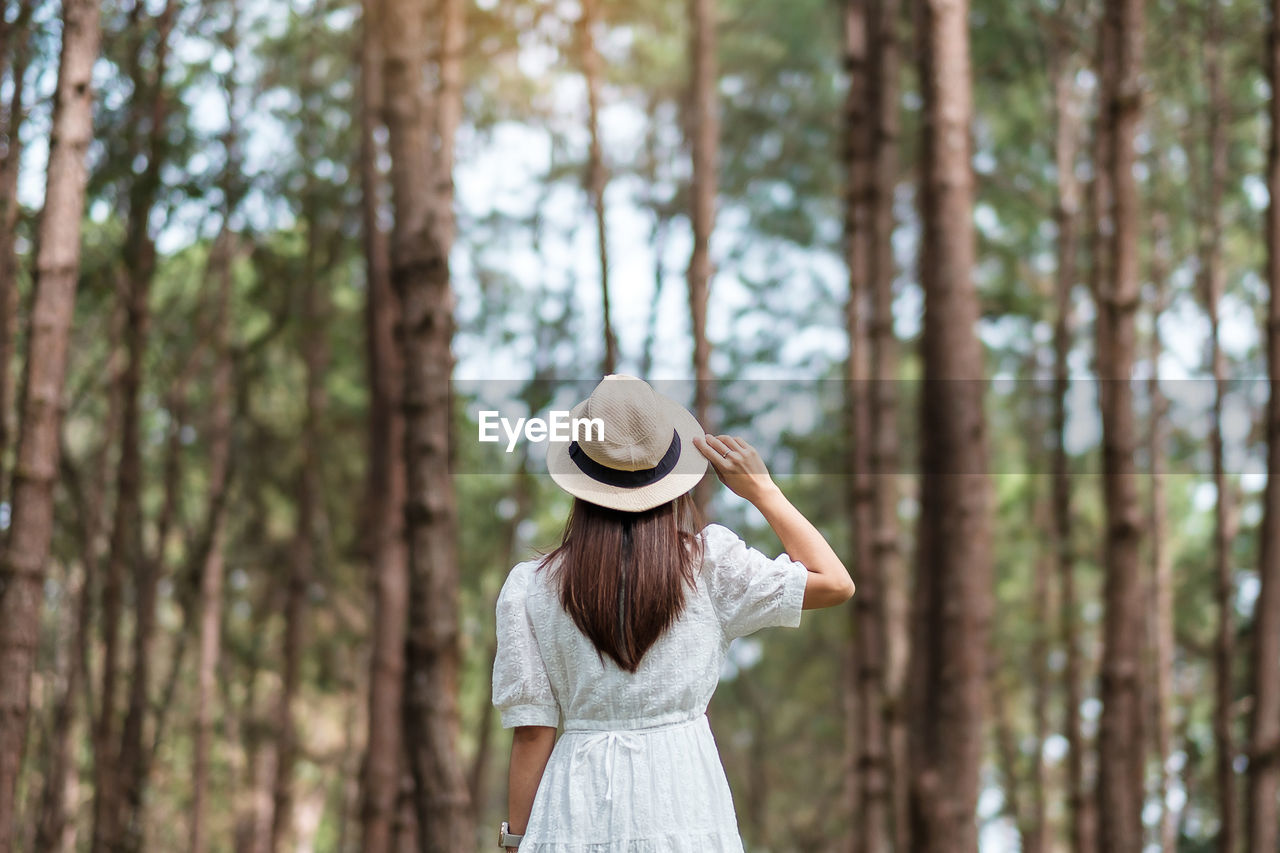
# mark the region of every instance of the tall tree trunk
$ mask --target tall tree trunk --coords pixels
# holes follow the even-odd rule
[[[138,445],[138,388],[141,378],[136,376],[141,354],[138,305],[122,279],[116,286],[126,320],[123,327],[124,359],[114,379],[120,409],[120,448],[115,480],[116,497],[112,515],[110,541],[102,575],[99,627],[102,649],[97,714],[93,729],[93,810],[90,849],[93,853],[107,853],[118,840],[121,812],[118,741],[116,734],[116,716],[120,625],[125,567],[129,560],[141,558],[140,535],[130,535],[127,531],[138,526],[137,478],[141,475]]]
[[[1260,588],[1256,602],[1251,667],[1253,697],[1247,787],[1247,838],[1249,850],[1274,850],[1278,840],[1277,793],[1280,789],[1280,679],[1277,664],[1280,659],[1280,392],[1280,252],[1280,90],[1280,0],[1268,3],[1266,66],[1270,86],[1267,182],[1269,197],[1266,220],[1266,273],[1270,294],[1266,331],[1267,371],[1271,386],[1266,412],[1268,474],[1264,497],[1264,517],[1261,525],[1258,568]]]
[[[30,681],[37,644],[44,575],[52,536],[53,490],[58,468],[61,407],[80,258],[80,223],[83,215],[87,174],[85,156],[93,134],[91,73],[100,49],[100,8],[95,0],[66,0],[62,6],[63,32],[47,169],[45,204],[39,223],[36,262],[20,407],[20,427],[13,481],[11,525],[0,563],[0,851],[7,853],[14,833],[16,781],[22,761],[30,699]]]
[[[1158,773],[1157,791],[1159,808],[1156,836],[1162,853],[1174,853],[1176,846],[1176,814],[1168,803],[1173,777],[1171,765],[1173,693],[1172,683],[1174,646],[1172,558],[1166,540],[1168,535],[1167,502],[1164,479],[1166,450],[1165,421],[1168,406],[1160,388],[1159,362],[1162,352],[1159,323],[1167,304],[1167,281],[1170,265],[1168,213],[1158,208],[1152,215],[1153,238],[1151,276],[1155,291],[1152,307],[1152,329],[1149,345],[1150,372],[1148,382],[1149,415],[1148,430],[1148,453],[1151,469],[1148,528],[1150,537],[1151,592],[1148,598],[1154,605],[1154,616],[1150,629],[1152,652],[1152,718]]]
[[[1099,729],[1099,782],[1097,792],[1100,849],[1106,853],[1138,850],[1143,844],[1144,749],[1141,693],[1144,614],[1139,556],[1141,523],[1134,458],[1136,440],[1130,383],[1135,352],[1134,316],[1139,293],[1137,195],[1134,174],[1134,141],[1141,110],[1140,78],[1143,18],[1143,0],[1107,0],[1103,24],[1105,62],[1101,93],[1104,122],[1107,126],[1110,234],[1107,241],[1108,269],[1099,294],[1099,334],[1107,337],[1098,344],[1103,440],[1103,477],[1106,530],[1104,541],[1105,597],[1104,640],[1101,667],[1102,712]]]
[[[132,569],[135,598],[135,615],[128,706],[121,733],[119,780],[124,798],[120,841],[122,850],[139,851],[143,845],[142,815],[145,784],[150,762],[149,751],[144,744],[144,728],[149,714],[151,642],[155,626],[155,610],[162,559],[149,559],[141,546],[140,469],[131,472],[133,490],[129,536],[135,540]],[[163,81],[168,60],[169,40],[176,12],[176,0],[168,0],[156,24],[158,30],[154,72],[148,86],[149,104],[146,168],[130,189],[130,225],[123,257],[130,282],[132,319],[130,326],[130,383],[126,385],[130,397],[135,397],[140,391],[150,313],[148,304],[155,267],[155,245],[150,233],[151,209],[155,205],[161,184],[161,167],[166,159],[168,99]],[[139,400],[130,404],[137,419]],[[139,456],[133,461],[140,464],[140,448],[128,451]]]
[[[75,706],[81,697],[83,672],[78,646],[78,623],[82,614],[82,603],[88,595],[88,572],[83,572],[78,585],[71,578],[72,568],[68,567],[68,586],[61,626],[65,640],[60,646],[62,682],[54,703],[46,751],[39,811],[32,850],[55,851],[61,849],[68,821],[66,807],[69,781],[72,776],[74,749]]]
[[[16,20],[9,27],[8,40],[17,42],[17,49],[13,51],[10,79],[12,88],[4,130],[8,143],[0,160],[0,460],[6,459],[12,438],[13,374],[12,363],[16,344],[19,303],[18,276],[19,265],[16,250],[16,231],[19,209],[17,193],[22,154],[21,133],[25,117],[24,94],[26,73],[31,53],[29,33],[34,0],[22,0]],[[0,464],[0,491],[8,485]]]
[[[715,0],[688,0],[688,12],[691,25],[690,55],[692,69],[689,126],[692,167],[690,216],[693,230],[693,247],[687,271],[687,280],[691,317],[691,334],[693,339],[694,413],[703,429],[713,433],[716,427],[709,421],[713,387],[709,364],[710,349],[706,334],[708,299],[712,273],[710,241],[714,225],[717,190],[719,121],[716,91],[718,74]],[[694,496],[698,507],[705,511],[710,498],[713,478],[705,476],[695,489]]]
[[[221,40],[233,63],[226,76],[225,91],[229,125],[224,137],[225,169],[222,179],[224,206],[221,228],[210,251],[209,273],[216,291],[213,308],[213,366],[210,391],[209,453],[209,497],[199,573],[197,691],[194,727],[192,795],[189,843],[191,853],[205,853],[208,844],[205,811],[209,796],[209,760],[215,716],[215,685],[220,656],[227,517],[227,493],[230,487],[235,373],[232,334],[233,269],[237,241],[230,222],[243,194],[237,89],[235,60],[239,44],[240,10],[239,0],[230,0],[228,26]]]
[[[128,188],[126,233],[122,250],[121,296],[126,306],[126,360],[121,377],[123,416],[115,511],[102,595],[103,667],[99,711],[95,734],[93,853],[133,848],[140,829],[135,822],[135,805],[140,807],[144,760],[142,743],[149,682],[149,649],[154,617],[156,577],[142,546],[141,477],[141,391],[150,318],[149,300],[155,265],[155,246],[150,233],[151,214],[160,186],[160,172],[167,145],[164,128],[167,107],[162,79],[176,4],[171,0],[155,23],[159,29],[154,72],[150,73],[141,57],[135,57],[129,69],[133,90],[130,112],[133,129],[147,129],[145,150],[129,145],[130,154],[145,156],[146,168]],[[117,736],[117,684],[120,679],[120,625],[126,570],[131,569],[136,607],[133,653],[135,671],[131,674],[126,717]],[[136,2],[129,13],[134,27],[146,11]]]
[[[373,599],[373,628],[367,742],[362,778],[362,850],[366,853],[394,853],[395,823],[402,768],[401,714],[409,578],[402,509],[405,501],[404,416],[400,406],[403,370],[396,329],[400,311],[390,277],[390,245],[388,236],[378,223],[378,211],[386,179],[377,165],[378,149],[375,136],[382,109],[382,52],[378,27],[382,4],[377,0],[365,0],[362,26],[361,105],[361,166],[363,233],[367,283],[365,317],[370,399],[369,430],[370,454],[366,524]]]
[[[1030,802],[1022,823],[1023,853],[1043,853],[1047,848],[1046,768],[1043,756],[1049,732],[1048,712],[1051,675],[1049,667],[1049,652],[1051,637],[1051,591],[1050,582],[1054,567],[1051,555],[1039,552],[1034,559],[1031,609],[1033,621],[1029,671],[1031,676],[1033,741],[1029,759]],[[1040,470],[1045,459],[1042,451],[1047,424],[1037,398],[1037,406],[1032,419],[1035,439],[1028,455],[1029,470]],[[1051,507],[1037,489],[1032,502],[1030,524],[1038,536],[1049,536]],[[1030,368],[1035,371],[1035,361],[1032,356]],[[1032,481],[1039,484],[1038,477]]]
[[[297,517],[285,603],[281,685],[274,712],[274,728],[277,754],[272,809],[271,851],[279,851],[291,841],[294,816],[293,769],[299,751],[296,706],[303,656],[307,646],[307,604],[316,562],[323,556],[320,539],[323,512],[321,470],[324,451],[321,434],[328,402],[324,384],[328,362],[326,331],[329,312],[328,282],[318,259],[321,237],[316,220],[318,213],[308,199],[304,203],[308,233],[303,275],[306,286],[300,327],[302,355],[306,378],[304,422],[302,428],[302,450],[297,482]]]
[[[595,44],[595,29],[599,20],[599,0],[582,0],[580,18],[578,23],[580,54],[580,61],[585,79],[588,107],[588,126],[590,138],[586,183],[596,222],[603,318],[605,352],[602,371],[605,375],[615,373],[617,364],[617,343],[611,320],[607,231],[606,226],[605,192],[608,178],[603,154],[599,119],[601,74],[601,59]]]
[[[991,667],[991,683],[992,711],[994,734],[995,762],[999,770],[999,781],[1003,802],[1003,812],[1019,833],[1020,851],[1029,851],[1028,823],[1022,795],[1024,781],[1021,777],[1018,756],[1017,734],[1010,719],[1010,707],[1012,699],[1004,682],[1005,676],[1002,670],[1009,666],[1008,662],[999,663],[993,660]],[[993,658],[1000,654],[998,649],[993,649]]]
[[[845,160],[844,247],[850,287],[845,318],[850,351],[846,365],[846,432],[848,451],[847,503],[854,546],[853,565],[860,567],[859,593],[853,609],[848,658],[853,666],[846,675],[847,687],[855,693],[846,704],[852,751],[846,769],[846,783],[857,831],[851,835],[851,850],[878,853],[889,850],[889,787],[883,711],[883,635],[880,573],[874,553],[874,491],[872,479],[872,427],[870,359],[871,242],[874,238],[872,206],[875,128],[872,119],[869,43],[875,15],[867,0],[847,0],[844,11],[844,63],[849,82],[845,102],[842,146]]]
[[[881,643],[884,654],[882,700],[884,751],[887,765],[893,849],[906,850],[909,821],[909,780],[905,702],[909,631],[907,577],[904,571],[898,514],[900,476],[897,415],[898,345],[894,329],[893,304],[896,269],[892,240],[895,223],[894,205],[899,172],[899,57],[898,38],[899,0],[871,0],[869,69],[872,133],[872,177],[869,185],[870,239],[868,248],[870,389],[873,546],[872,565],[866,570],[875,572],[879,590]]]
[[[1219,310],[1225,285],[1222,257],[1222,199],[1227,177],[1227,106],[1223,82],[1225,61],[1222,48],[1221,11],[1218,0],[1210,0],[1207,7],[1203,46],[1209,101],[1207,105],[1208,167],[1207,203],[1202,207],[1204,219],[1200,224],[1200,289],[1209,323],[1209,362],[1214,385],[1214,403],[1209,439],[1216,496],[1214,537],[1215,591],[1218,620],[1214,649],[1215,702],[1213,720],[1215,751],[1215,775],[1220,823],[1218,850],[1236,850],[1237,807],[1232,724],[1234,696],[1234,617],[1235,595],[1231,558],[1235,529],[1232,489],[1224,468],[1224,447],[1222,429],[1226,366],[1220,338]]]
[[[1085,747],[1080,712],[1082,701],[1081,623],[1075,585],[1075,550],[1073,545],[1072,484],[1066,445],[1066,406],[1070,391],[1069,362],[1075,331],[1073,293],[1077,281],[1080,219],[1082,196],[1076,165],[1082,143],[1083,123],[1081,98],[1076,86],[1077,60],[1070,50],[1076,32],[1066,3],[1060,5],[1051,43],[1054,96],[1054,147],[1057,181],[1054,217],[1057,231],[1054,325],[1054,385],[1051,421],[1053,434],[1051,538],[1059,583],[1059,640],[1065,652],[1065,665],[1062,673],[1064,716],[1062,731],[1067,743],[1066,793],[1071,849],[1077,853],[1091,853],[1095,845],[1092,800],[1087,796],[1084,774]]]
[[[921,206],[923,233],[920,270],[925,302],[921,347],[924,377],[921,398],[921,431],[932,438],[922,446],[917,561],[911,668],[911,799],[913,851],[977,851],[976,812],[987,696],[985,659],[992,607],[992,573],[982,350],[976,334],[978,303],[972,276],[975,249],[970,129],[972,101],[966,0],[921,0],[921,82],[924,95]]]
[[[209,504],[205,524],[206,538],[200,574],[198,630],[197,695],[195,711],[190,846],[191,853],[204,853],[207,846],[205,811],[208,795],[209,756],[214,724],[215,680],[221,646],[221,628],[227,512],[227,491],[229,487],[232,422],[233,369],[231,343],[231,305],[233,281],[232,271],[235,237],[229,226],[230,208],[224,217],[223,226],[211,250],[214,254],[211,265],[217,293],[213,311],[215,319],[214,363],[210,392],[209,467]]]
[[[265,628],[268,614],[278,609],[277,604],[279,580],[273,577],[265,581],[261,601],[253,609],[251,642],[248,652],[248,670],[244,677],[245,690],[238,727],[243,733],[245,759],[240,787],[241,794],[236,805],[235,848],[250,853],[269,853],[271,840],[272,806],[272,791],[275,775],[276,753],[275,742],[269,735],[261,719],[264,715],[259,706],[258,675],[262,667]],[[264,509],[261,494],[250,496],[251,504],[260,511]]]
[[[646,204],[653,216],[649,242],[654,255],[654,268],[653,272],[654,288],[651,299],[640,363],[640,377],[648,377],[652,373],[654,352],[657,336],[658,316],[662,293],[666,278],[665,260],[668,234],[671,226],[671,205],[661,200],[656,189],[659,184],[659,98],[652,94],[647,98],[645,111],[647,122],[644,144],[644,158],[643,182],[646,189]]]
[[[407,495],[405,504],[410,582],[404,709],[405,748],[415,781],[419,845],[422,853],[442,853],[474,847],[472,815],[464,769],[457,751],[459,650],[456,506],[449,470],[453,317],[448,256],[452,238],[452,148],[460,84],[456,44],[461,38],[462,7],[459,0],[442,0],[440,89],[434,120],[424,103],[421,89],[423,26],[421,8],[411,0],[386,0],[384,22],[386,117],[390,138],[392,198],[395,212],[390,275],[401,300]],[[439,156],[432,156],[438,136]]]

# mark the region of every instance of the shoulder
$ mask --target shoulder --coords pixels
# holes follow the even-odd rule
[[[515,565],[509,572],[499,593],[498,602],[499,606],[512,605],[524,602],[536,586],[541,575],[546,572],[539,572],[540,558],[521,562]]]
[[[704,560],[717,558],[736,547],[744,543],[742,539],[732,530],[719,523],[708,523],[700,534],[703,545]]]

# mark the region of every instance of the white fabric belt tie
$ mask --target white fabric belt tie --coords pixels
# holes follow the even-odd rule
[[[606,761],[608,780],[605,800],[611,802],[615,758],[618,747],[634,752],[642,748],[641,735],[667,729],[676,728],[706,722],[705,712],[694,717],[648,727],[625,729],[592,729],[579,727],[570,722],[565,729],[566,733],[573,733],[577,740],[570,757],[569,775],[573,777],[573,766],[593,748],[603,744],[607,750]]]
[[[621,747],[633,752],[641,749],[641,744],[637,735],[629,731],[621,730],[602,730],[579,737],[571,757],[569,775],[573,776],[573,764],[595,746],[604,744],[606,748],[606,764],[608,780],[605,799],[611,802],[614,767],[614,760],[617,748]]]

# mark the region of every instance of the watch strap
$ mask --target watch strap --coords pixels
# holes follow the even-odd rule
[[[499,836],[499,848],[517,847],[520,845],[523,835],[521,834],[513,834],[508,831],[508,823],[505,821],[501,824]]]

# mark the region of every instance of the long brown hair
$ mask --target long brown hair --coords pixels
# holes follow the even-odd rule
[[[541,559],[539,569],[560,561],[552,571],[558,582],[562,604],[580,630],[591,640],[602,660],[605,653],[627,672],[636,672],[645,653],[684,610],[686,584],[695,584],[694,570],[701,562],[701,541],[697,538],[704,521],[690,493],[644,512],[617,511],[576,498],[559,546]]]

